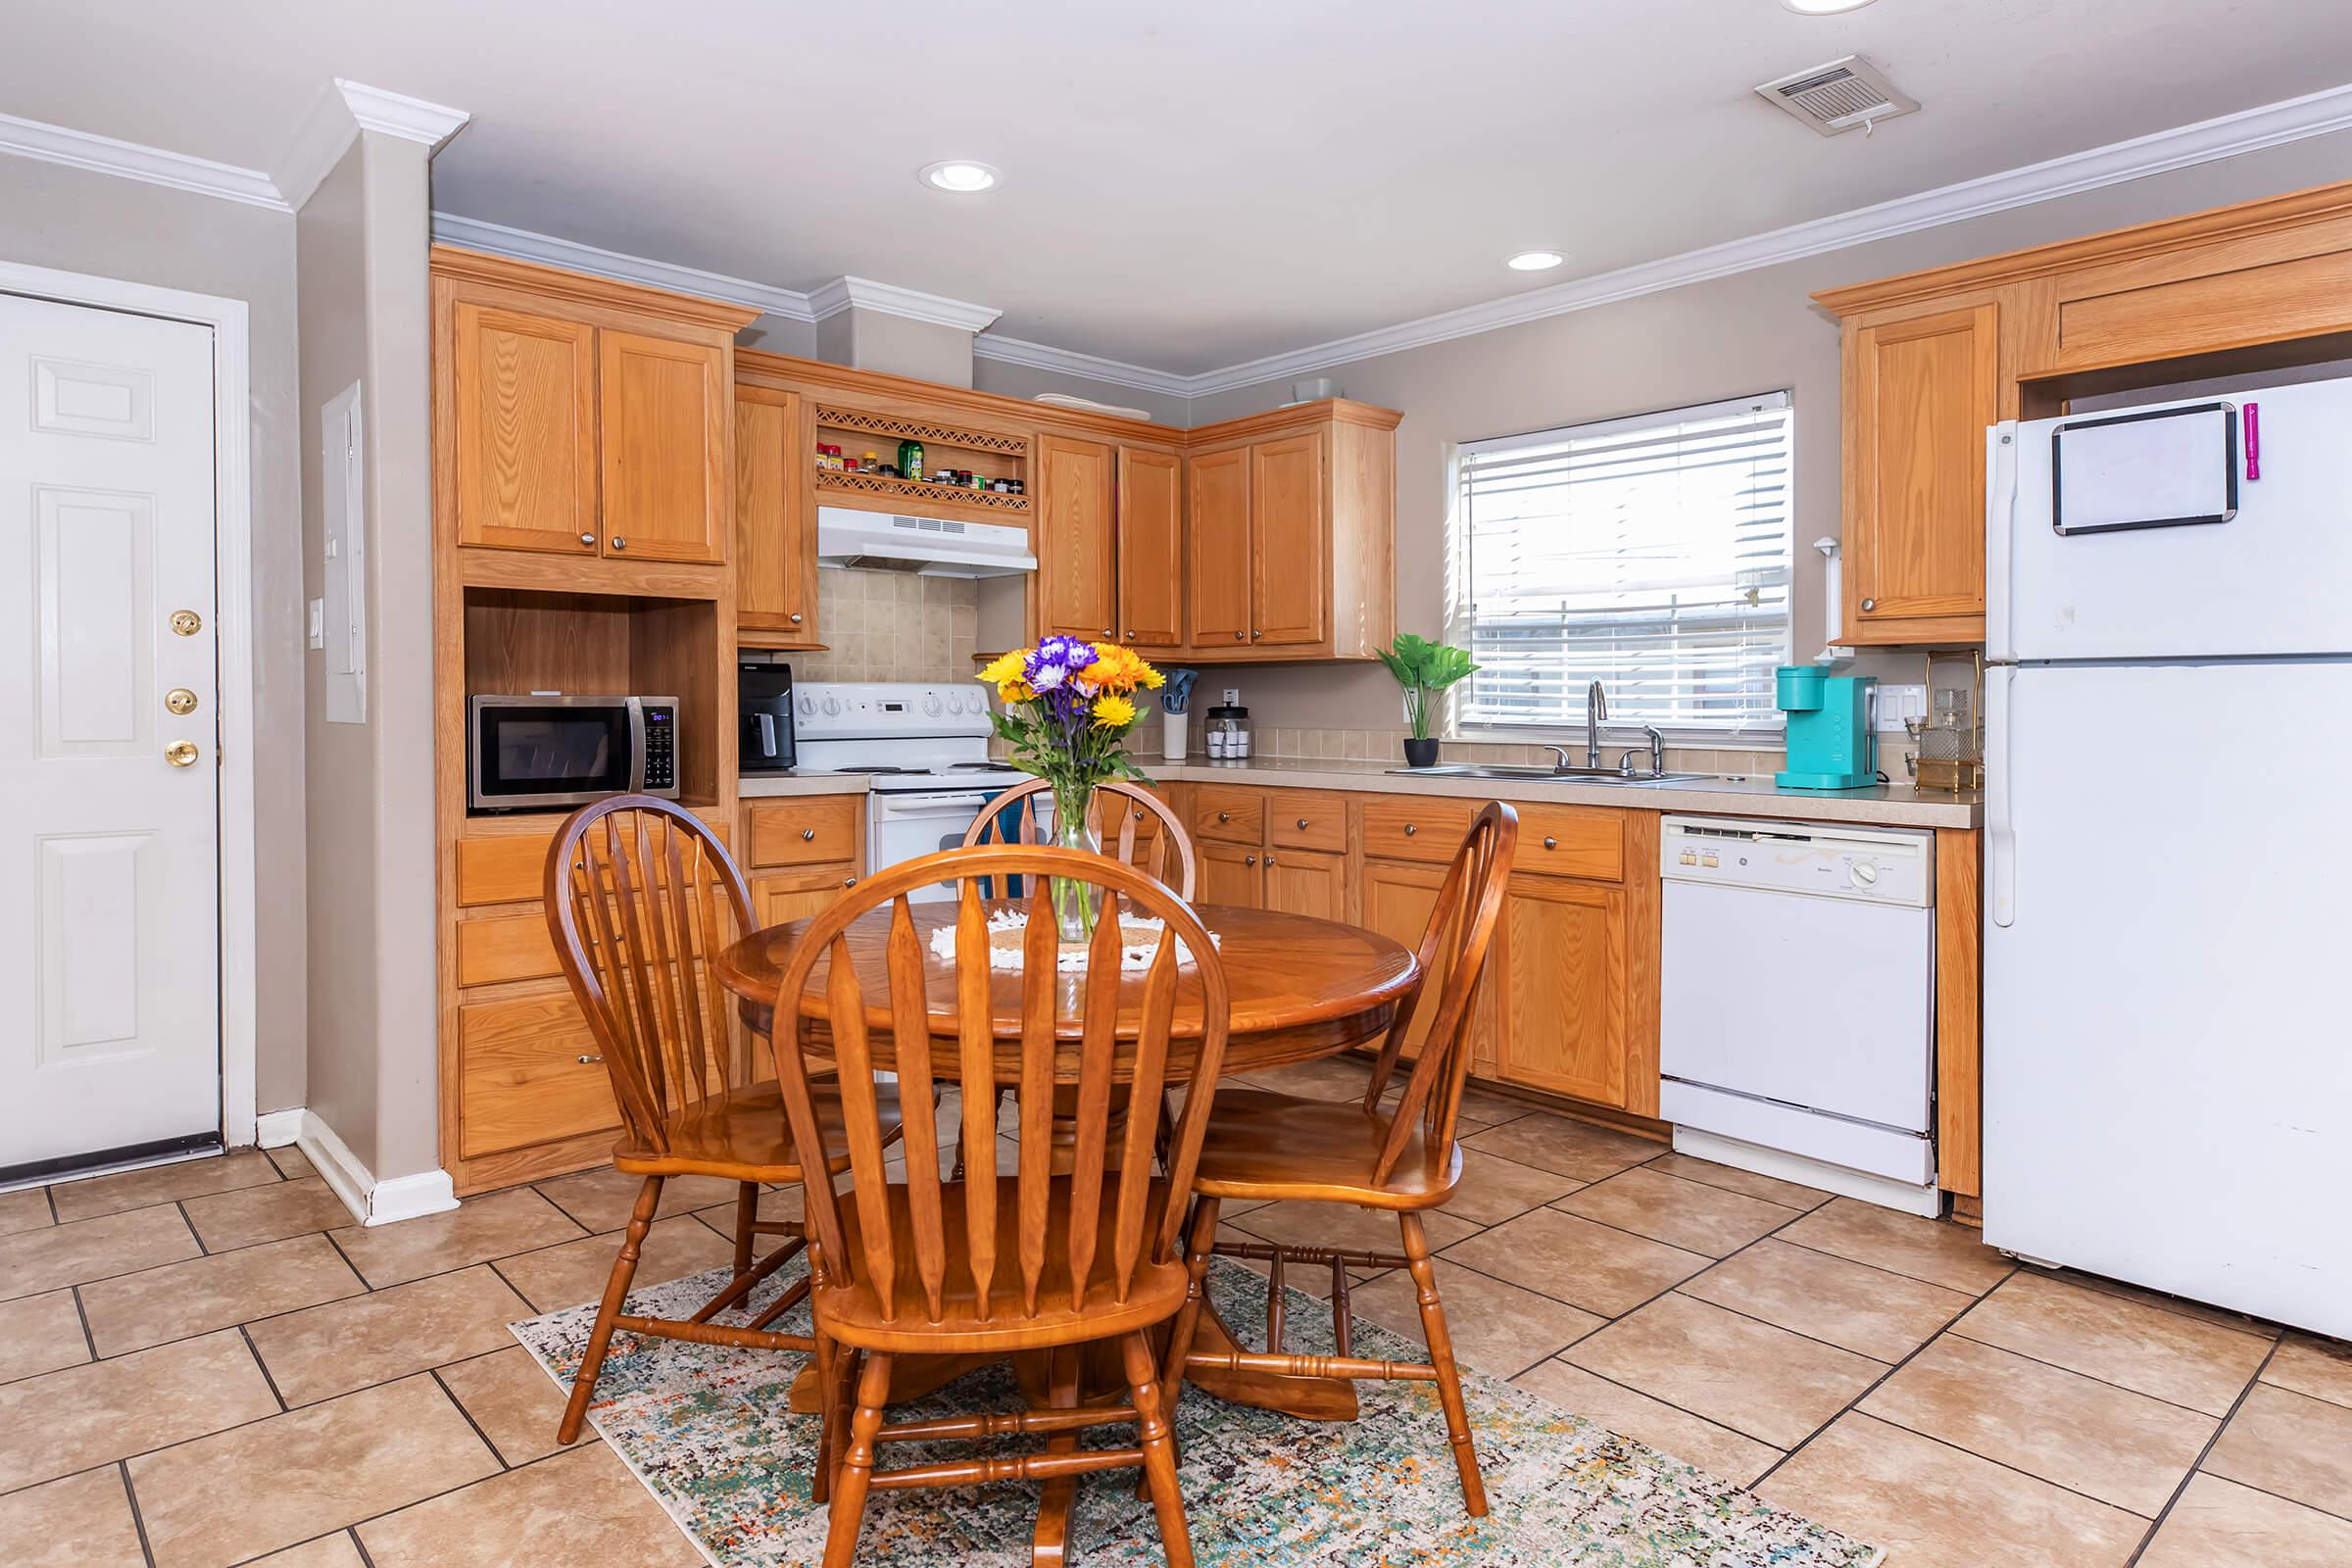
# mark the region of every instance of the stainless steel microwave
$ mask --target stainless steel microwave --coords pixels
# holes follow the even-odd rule
[[[676,799],[679,699],[663,696],[479,695],[468,698],[468,806],[475,811],[560,807],[590,803],[615,793],[639,793]]]

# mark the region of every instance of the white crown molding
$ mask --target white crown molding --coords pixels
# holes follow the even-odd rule
[[[815,320],[823,320],[852,307],[979,334],[1001,316],[999,310],[856,276],[845,275],[825,282],[807,296]]]
[[[425,145],[428,158],[470,121],[468,113],[341,78],[334,78],[321,90],[279,162],[275,185],[287,206],[297,210],[307,202],[362,130],[370,130]]]
[[[1125,387],[1136,390],[1182,398],[1191,396],[1195,377],[993,333],[976,335],[972,346],[975,357]]]
[[[1818,255],[2352,127],[2352,84],[2108,145],[1764,233],[1186,377],[1188,396],[1200,396],[1296,375]]]
[[[0,152],[279,211],[290,211],[271,178],[264,172],[16,117],[0,113]]]
[[[809,294],[706,270],[620,253],[485,220],[435,210],[430,220],[433,239],[483,252],[735,304],[798,322],[815,321]]]

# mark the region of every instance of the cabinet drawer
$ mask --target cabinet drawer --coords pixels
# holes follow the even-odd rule
[[[561,971],[552,935],[543,911],[536,907],[529,913],[457,922],[456,931],[457,983],[461,988],[559,975]]]
[[[1369,858],[1444,861],[1451,859],[1474,817],[1474,802],[1447,798],[1386,797],[1367,799],[1362,805],[1362,835],[1364,854]]]
[[[1520,826],[1514,866],[1520,872],[1610,881],[1623,879],[1623,827],[1620,813],[1604,808],[1587,808],[1518,803]]]
[[[859,827],[865,802],[859,796],[839,796],[791,799],[754,805],[749,809],[749,863],[755,866],[800,865],[856,860],[858,851]]]
[[[763,929],[815,915],[858,881],[854,868],[848,861],[759,878],[750,884],[750,899],[755,922]]]
[[[461,839],[457,846],[457,904],[462,906],[539,900],[543,897],[545,859],[558,829],[553,826],[543,832],[505,834]],[[723,846],[732,836],[724,826],[706,823]]]
[[[566,1137],[618,1128],[620,1120],[600,1049],[568,991],[460,1006],[458,1013],[464,1155],[471,1157]]]
[[[1223,786],[1201,785],[1195,792],[1193,810],[1194,831],[1197,838],[1230,843],[1255,845],[1262,842],[1264,819],[1264,797],[1258,793]]]
[[[1269,840],[1274,846],[1344,853],[1347,847],[1347,798],[1322,792],[1286,791],[1269,794],[1265,799]]]

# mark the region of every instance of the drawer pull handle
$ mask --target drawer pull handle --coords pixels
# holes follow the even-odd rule
[[[845,879],[843,886],[846,888],[854,888],[859,879],[854,875]]]
[[[580,544],[587,547],[593,547],[596,542],[596,535],[591,532],[583,532],[578,536]]]
[[[1265,862],[1269,867],[1276,865],[1276,857],[1270,853],[1266,856]]]
[[[1407,837],[1411,837],[1417,834],[1417,823],[1408,822],[1402,827],[1403,834]]]
[[[815,835],[813,828],[804,828],[801,832],[801,837],[804,842],[808,842],[812,841]]]
[[[1217,813],[1217,820],[1221,823],[1230,822],[1231,816],[1230,811],[1220,810]]]
[[[578,1064],[587,1065],[601,1064],[604,1058],[599,1054],[585,1054],[577,1055],[576,1060]]]
[[[624,536],[612,536],[611,542],[612,548],[616,551],[626,550],[626,540]]]
[[[1543,841],[1543,847],[1546,850],[1554,850],[1558,847],[1556,837],[1546,836]]]
[[[1245,864],[1252,866],[1257,865],[1257,857],[1253,854],[1245,857]]]
[[[1309,824],[1308,818],[1304,817],[1298,817],[1296,824],[1298,828],[1302,830],[1307,828]]]

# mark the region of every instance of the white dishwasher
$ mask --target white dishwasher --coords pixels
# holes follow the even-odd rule
[[[1933,1139],[1934,992],[1934,835],[1911,830],[1667,815],[1661,829],[1662,918],[1661,1116],[1675,1124],[1677,1150],[1914,1212],[1934,1214],[1938,1206]]]

